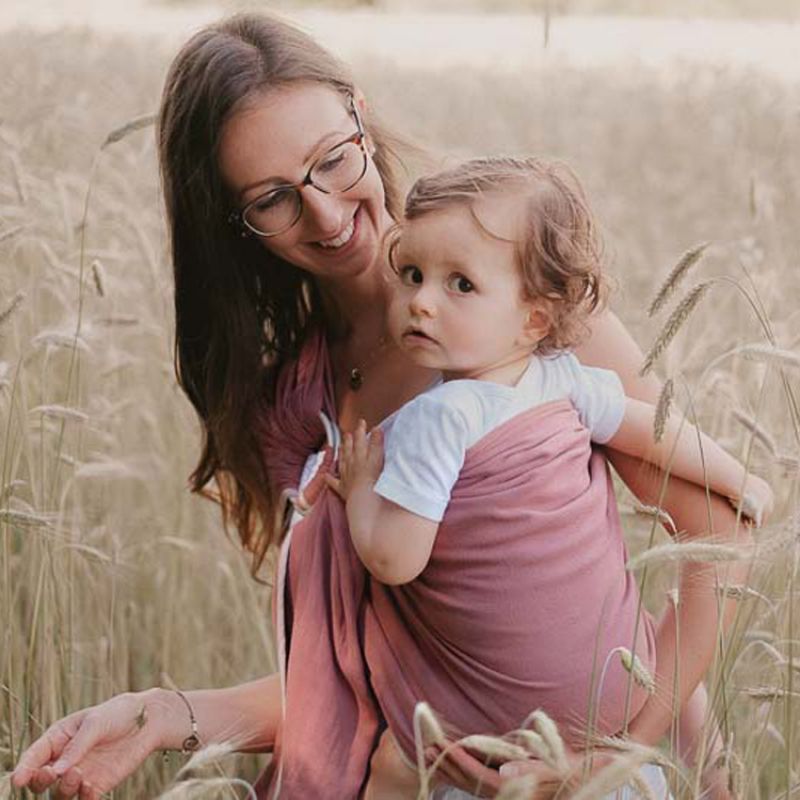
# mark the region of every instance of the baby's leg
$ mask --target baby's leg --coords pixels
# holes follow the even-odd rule
[[[416,771],[409,765],[402,754],[394,737],[387,728],[382,735],[377,748],[370,761],[370,777],[362,800],[415,800],[420,789]]]

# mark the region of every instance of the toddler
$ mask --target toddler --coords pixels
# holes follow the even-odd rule
[[[590,440],[653,463],[736,501],[747,497],[747,512],[757,519],[770,510],[770,488],[688,423],[670,420],[659,443],[654,438],[655,407],[627,396],[615,372],[583,366],[570,351],[603,297],[604,285],[593,222],[578,182],[565,166],[536,159],[484,158],[417,181],[407,199],[405,217],[394,232],[388,252],[397,280],[389,307],[390,333],[414,362],[441,372],[441,382],[400,409],[368,437],[364,423],[343,438],[339,453],[339,479],[328,479],[344,500],[354,548],[374,579],[393,588],[387,603],[416,620],[417,634],[402,642],[383,632],[379,601],[364,625],[383,634],[397,655],[371,667],[378,698],[402,698],[383,707],[390,745],[412,759],[414,751],[409,719],[416,701],[426,700],[458,734],[508,732],[538,706],[557,719],[567,740],[578,744],[590,721],[595,733],[616,734],[644,703],[646,691],[638,686],[630,693],[627,676],[613,659],[600,687],[593,684],[609,653],[622,647],[633,650],[646,668],[654,666],[653,622],[645,613],[637,626],[638,594],[625,565],[625,554],[606,466]]]

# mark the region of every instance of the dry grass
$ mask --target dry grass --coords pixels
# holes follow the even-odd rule
[[[8,110],[0,123],[0,483],[0,764],[7,769],[23,745],[49,720],[125,689],[138,689],[170,679],[182,687],[225,685],[266,673],[273,665],[268,625],[268,591],[249,580],[246,561],[221,532],[214,508],[188,494],[184,484],[199,450],[198,428],[171,375],[171,280],[164,243],[152,131],[127,129],[122,139],[108,144],[109,134],[153,111],[168,53],[157,43],[15,35],[0,40],[0,107]],[[663,374],[676,377],[674,405],[684,411],[689,391],[704,428],[774,482],[780,499],[775,529],[762,535],[781,541],[757,555],[750,587],[740,587],[738,618],[712,676],[712,694],[745,781],[742,797],[775,798],[798,780],[792,766],[798,754],[795,623],[796,533],[786,521],[798,504],[798,378],[784,357],[717,357],[739,345],[764,343],[787,353],[798,352],[800,153],[800,123],[794,91],[752,76],[708,71],[669,75],[574,72],[548,68],[513,81],[461,70],[456,76],[399,70],[377,63],[355,65],[384,116],[432,147],[455,154],[504,151],[545,153],[565,158],[582,174],[607,232],[610,259],[620,287],[613,304],[644,346],[657,340],[664,318],[647,319],[647,304],[680,253],[702,240],[714,242],[694,269],[700,282],[728,274],[736,283],[714,280],[700,306],[676,330],[657,363]],[[116,794],[117,799],[151,797],[168,787],[176,767],[154,759]],[[675,580],[675,562],[647,572],[646,602],[656,609]],[[637,514],[624,514],[632,551],[639,552],[649,539],[652,520]],[[227,774],[252,776],[254,763],[226,759]],[[93,190],[86,220],[83,204],[94,163]],[[627,754],[630,768],[640,763],[639,753]]]

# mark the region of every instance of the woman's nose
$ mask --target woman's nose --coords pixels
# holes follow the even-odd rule
[[[335,195],[326,194],[312,186],[307,186],[302,189],[303,207],[303,220],[316,234],[322,240],[337,236],[346,224],[346,209],[341,199]]]

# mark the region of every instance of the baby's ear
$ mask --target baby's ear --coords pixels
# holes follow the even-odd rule
[[[528,315],[523,327],[521,344],[522,343],[534,349],[540,341],[547,337],[551,330],[552,326],[552,319],[548,305],[542,302],[536,302],[529,305]]]

